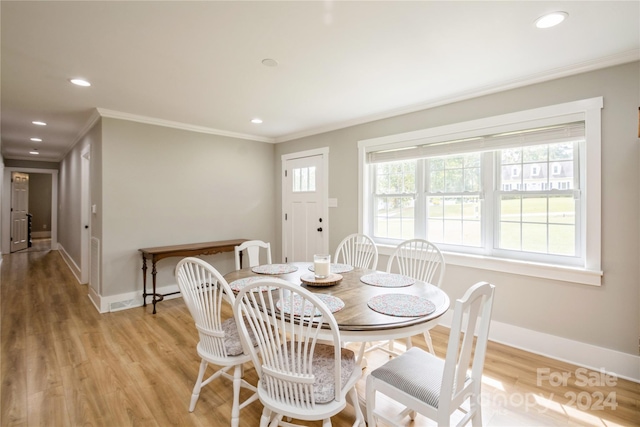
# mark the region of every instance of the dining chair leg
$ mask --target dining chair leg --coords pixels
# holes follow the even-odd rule
[[[436,355],[434,350],[432,340],[429,331],[425,331],[423,334],[424,337],[426,342],[427,347],[430,353],[435,356]]]
[[[280,423],[284,417],[283,415],[272,413],[271,418],[272,416],[271,422],[269,425],[269,427],[279,427]],[[288,421],[286,422],[290,422],[291,420],[292,419],[288,417],[287,419]]]
[[[405,342],[406,348],[406,350],[409,350],[412,346],[412,342],[411,337],[407,337],[406,340],[406,344]]]
[[[408,407],[407,407],[400,413],[399,418],[403,418],[408,416],[411,421],[414,421],[416,417],[417,413],[418,412]]]
[[[392,339],[390,339],[388,343],[388,348],[390,356],[388,357],[393,357],[391,356],[394,352],[394,349],[395,341]]]
[[[269,425],[271,421],[271,415],[272,411],[269,409],[265,407],[263,410],[260,420],[260,427],[269,427]]]
[[[365,357],[364,356],[366,348],[367,342],[362,342],[358,351],[356,358],[356,362],[360,365],[363,370],[367,367],[367,361]]]
[[[366,425],[365,417],[363,412],[358,394],[354,386],[348,393],[347,396],[354,409],[356,417],[356,422],[355,420],[354,426],[360,426],[365,427]]]
[[[375,379],[371,378],[367,378],[365,386],[366,416],[367,427],[375,427],[377,424],[374,413],[375,409],[376,397],[376,390],[374,385]]]
[[[243,372],[242,365],[236,365],[234,369],[233,390],[233,398],[231,418],[231,427],[239,427],[239,415],[240,411],[239,407],[240,391],[242,383],[242,376]]]
[[[208,363],[203,359],[200,364],[199,373],[193,390],[189,408],[189,412],[193,412],[197,403],[202,385],[202,381],[208,365]]]
[[[481,402],[478,401],[478,399],[481,395],[481,391],[479,386],[474,388],[476,389],[475,394],[474,392],[475,397],[470,398],[470,412],[472,412],[471,423],[473,427],[482,427],[482,409]]]

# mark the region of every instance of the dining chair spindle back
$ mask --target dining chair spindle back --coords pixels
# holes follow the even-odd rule
[[[397,246],[387,263],[387,273],[397,269],[399,273],[440,287],[445,273],[445,262],[443,254],[436,245],[426,240],[420,239],[412,239],[403,242]]]
[[[243,364],[251,361],[250,356],[244,353],[238,330],[234,317],[222,319],[223,305],[228,304],[232,306],[234,302],[234,295],[225,279],[215,268],[202,259],[189,257],[179,261],[174,271],[182,296],[198,330],[199,338],[197,352],[201,359],[199,371],[190,401],[189,412],[193,412],[203,387],[221,376],[233,382],[233,395],[231,419],[231,427],[239,427],[239,410],[257,399],[256,388],[243,379]],[[240,392],[241,386],[255,392],[244,401],[240,403]],[[203,379],[209,364],[222,367],[205,380]],[[233,376],[227,372],[233,368]]]
[[[334,263],[342,263],[350,265],[355,268],[376,269],[378,262],[378,251],[375,243],[369,236],[355,233],[345,237],[337,247],[334,258]]]
[[[305,288],[277,278],[267,278],[250,283],[238,292],[234,306],[234,314],[238,323],[245,352],[250,355],[258,375],[258,396],[264,407],[260,422],[260,427],[283,425],[298,425],[283,421],[283,417],[306,421],[323,420],[323,426],[331,426],[330,417],[342,411],[348,402],[354,406],[356,414],[355,425],[365,425],[355,386],[362,374],[353,351],[340,347],[340,333],[333,314],[321,300]],[[317,334],[324,327],[329,329],[332,338],[329,343],[319,341]],[[249,342],[250,332],[256,337],[257,347],[253,347]]]

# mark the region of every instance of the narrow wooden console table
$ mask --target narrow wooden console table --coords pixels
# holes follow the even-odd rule
[[[165,296],[176,294],[180,292],[175,292],[164,294],[157,293],[156,288],[156,275],[157,273],[156,264],[159,260],[170,257],[184,257],[202,255],[212,255],[217,253],[234,251],[235,246],[239,245],[248,239],[235,239],[231,240],[165,246],[139,249],[142,254],[143,292],[143,306],[146,306],[148,296],[152,296],[153,310],[154,315],[156,312],[156,303],[162,301]],[[147,259],[150,259],[152,263],[152,293],[147,293]],[[240,261],[242,264],[242,253],[240,253]]]

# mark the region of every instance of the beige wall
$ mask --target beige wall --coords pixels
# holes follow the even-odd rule
[[[240,238],[274,241],[275,197],[274,145],[265,143],[243,140],[107,118],[103,118],[101,152],[102,182],[101,220],[102,232],[102,297],[142,290],[141,263],[139,248]],[[178,259],[170,258],[158,263],[158,287],[176,283],[172,271]],[[232,252],[206,258],[224,274],[234,269]]]
[[[81,241],[83,226],[81,212],[81,171],[82,151],[90,142],[95,131],[95,127],[87,133],[72,149],[60,163],[58,185],[59,190],[58,197],[58,242],[63,249],[77,268],[81,268]]]
[[[487,280],[497,285],[493,320],[516,326],[631,354],[638,355],[639,318],[640,306],[638,255],[640,251],[640,206],[639,143],[637,137],[640,65],[636,62],[481,97],[283,143],[276,145],[276,161],[279,165],[280,155],[322,147],[329,147],[329,197],[338,199],[338,207],[329,209],[330,253],[346,234],[357,231],[358,219],[357,183],[358,179],[357,142],[366,139],[487,117],[588,98],[603,96],[602,125],[602,267],[604,275],[601,287],[597,287],[454,266],[448,267],[443,286],[452,298],[459,298],[467,287],[480,280]],[[280,217],[281,201],[278,194],[276,219]],[[379,265],[386,266],[387,257],[381,257]],[[281,231],[281,225],[277,223],[277,236]],[[278,176],[277,189],[282,184]]]
[[[52,176],[49,174],[29,173],[29,212],[33,215],[32,220],[32,233],[39,233],[35,235],[45,233],[50,233],[51,229],[51,218]]]

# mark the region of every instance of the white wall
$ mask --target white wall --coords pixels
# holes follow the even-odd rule
[[[599,96],[605,97],[602,113],[602,265],[604,275],[601,288],[455,266],[448,267],[443,286],[452,298],[459,298],[467,287],[480,280],[486,280],[497,284],[493,320],[515,326],[637,356],[640,331],[640,272],[638,268],[638,254],[640,250],[640,178],[638,165],[639,145],[637,136],[640,66],[637,62],[507,91],[301,139],[278,144],[276,148],[276,159],[283,154],[326,146],[330,147],[329,172],[329,197],[338,199],[338,207],[330,209],[330,252],[346,234],[357,231],[358,217],[357,182],[358,178],[357,141],[508,113]],[[381,257],[378,265],[386,265],[387,257]]]
[[[102,174],[100,211],[102,250],[102,296],[112,296],[133,291],[141,293],[142,283],[140,248],[241,238],[275,241],[275,189],[274,148],[272,144],[237,139],[107,118],[102,118],[101,162]],[[175,284],[173,273],[177,258],[170,258],[158,262],[158,287]],[[206,258],[224,274],[234,269],[233,253],[225,253]]]
[[[89,142],[91,130],[71,150],[60,163],[58,186],[59,190],[58,211],[58,242],[67,262],[72,268],[78,278],[81,260],[81,241],[83,226],[81,214],[81,152]]]

